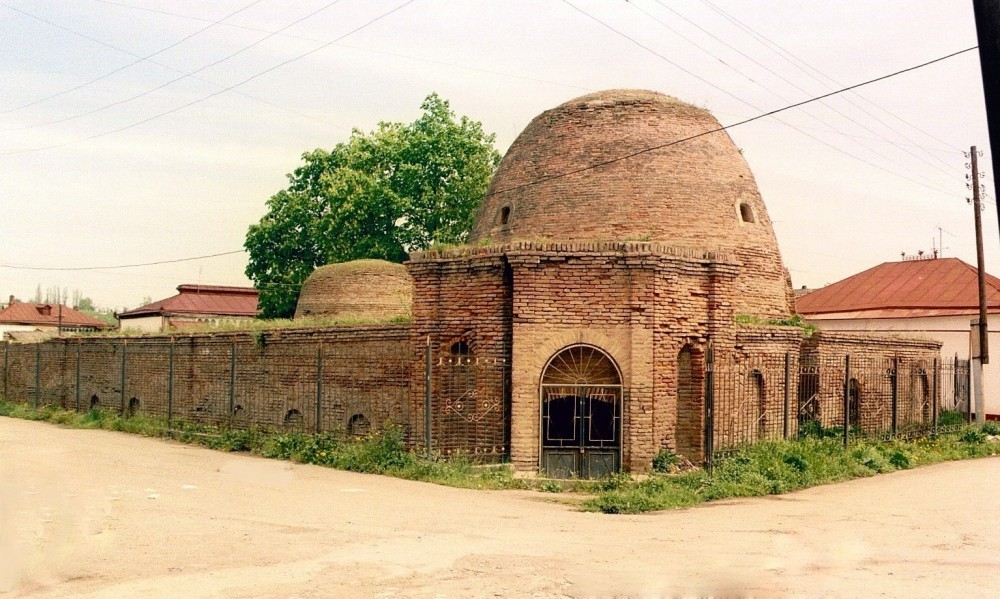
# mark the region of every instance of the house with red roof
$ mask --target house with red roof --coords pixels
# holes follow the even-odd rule
[[[11,295],[8,305],[0,311],[0,338],[8,339],[20,336],[36,339],[40,337],[73,332],[90,332],[113,328],[98,319],[64,305],[47,303],[19,302]]]
[[[209,285],[183,284],[177,287],[178,294],[116,315],[119,320],[121,329],[148,332],[168,332],[197,326],[218,324],[254,319],[258,313],[258,292],[255,288]]]
[[[924,335],[942,343],[941,355],[969,359],[971,323],[979,314],[978,269],[956,258],[929,258],[887,262],[797,298],[796,311],[806,322],[825,330],[874,332],[912,336]],[[987,415],[1000,417],[1000,278],[985,275],[989,336],[989,346],[994,359],[984,367],[984,391]]]

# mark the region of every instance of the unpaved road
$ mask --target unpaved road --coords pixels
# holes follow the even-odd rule
[[[639,516],[611,516],[583,513],[550,500],[560,496],[525,492],[476,492],[275,461],[117,433],[63,429],[52,425],[0,418],[0,597],[672,597],[676,596],[837,597],[1000,597],[1000,458],[950,463],[776,497],[709,504],[692,509]]]

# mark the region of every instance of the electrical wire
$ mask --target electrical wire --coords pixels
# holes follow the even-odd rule
[[[567,0],[561,0],[567,5],[613,32],[675,67],[733,98],[743,104],[759,112],[760,108],[749,102],[695,74],[623,32],[615,28],[593,15],[573,5]],[[819,143],[862,163],[895,176],[905,179],[929,189],[947,195],[952,195],[948,192],[925,182],[919,181],[907,175],[892,170],[884,166],[857,155],[801,130],[787,122],[776,118],[776,121]],[[892,160],[888,157],[870,148],[864,148],[875,153],[885,160]]]
[[[6,114],[24,109],[38,104],[73,92],[98,82],[143,62],[151,62],[159,65],[150,59],[180,45],[189,40],[221,24],[232,17],[258,4],[265,0],[257,0],[237,10],[230,13],[218,20],[210,21],[208,25],[150,54],[142,56],[134,55],[137,59],[96,78],[48,96],[40,98],[17,107],[0,111],[0,114]],[[43,22],[49,25],[96,42],[113,49],[123,51],[120,49],[99,41],[94,38],[69,29],[51,21],[1,2],[1,6]]]
[[[443,66],[526,81],[546,84],[589,92],[597,91],[594,88],[507,72],[500,71],[398,53],[338,43],[337,47],[349,49],[372,54]],[[109,5],[202,22],[210,22],[206,18],[144,7],[127,5],[109,0],[90,0]],[[224,27],[248,31],[270,33],[269,29],[227,22],[220,24]],[[324,44],[325,40],[314,37],[294,34],[282,31],[281,36],[285,38]]]
[[[105,131],[75,140],[52,145],[0,153],[5,156],[25,154],[63,147],[99,138],[124,131],[144,124],[174,113],[200,103],[246,84],[268,73],[320,51],[360,31],[411,4],[417,0],[406,0],[406,1],[340,36],[313,49],[281,62],[242,80],[198,99],[118,128]]]
[[[907,73],[976,49],[974,46],[910,67],[837,90],[809,99],[751,117],[728,125],[722,126],[676,140],[653,146],[618,157],[606,160],[573,170],[555,174],[518,185],[493,191],[487,197],[510,192],[594,169],[689,141],[703,136],[737,127],[778,113],[896,76]],[[78,271],[118,269],[149,266],[190,261],[243,253],[248,250],[242,249],[233,251],[193,257],[136,264],[87,267],[37,267],[0,264],[0,268],[27,270],[60,271]]]
[[[340,2],[342,0],[334,0],[316,10],[288,24],[276,31],[268,34],[254,42],[238,50],[212,62],[204,65],[190,72],[185,72],[180,76],[127,98],[115,101],[94,109],[59,119],[33,124],[22,127],[6,129],[8,131],[18,131],[67,122],[103,111],[135,100],[165,88],[177,82],[220,64],[248,51],[284,31],[308,19]]]
[[[843,87],[842,83],[819,70],[764,35],[758,32],[716,5],[709,0],[701,0],[701,2],[756,40],[763,46],[779,56],[815,81],[827,87],[831,84]],[[963,150],[904,119],[897,114],[882,107],[860,94],[855,94],[856,97],[924,135],[956,151]],[[815,75],[823,77],[825,82]],[[859,109],[863,111],[864,109],[855,105]]]
[[[142,263],[118,265],[79,267],[44,267],[24,266],[5,264],[0,264],[0,268],[19,270],[46,271],[83,271],[120,269],[160,265],[193,261],[238,254],[247,252],[246,248],[238,250],[185,258],[173,259]]]
[[[874,83],[928,66],[977,49],[977,45],[929,61],[846,87],[760,114],[725,126],[721,126],[679,139],[652,146],[617,157],[605,160],[572,170],[554,174],[514,186],[490,192],[487,197],[521,189],[591,170],[679,144],[707,135],[723,131],[743,125],[795,108]]]
[[[654,0],[658,5],[687,22],[717,42],[728,48],[802,93],[809,95],[813,93],[760,62],[738,48],[684,16],[661,0]],[[825,108],[876,136],[882,141],[892,145],[931,168],[935,169],[949,177],[953,176],[952,172],[899,144],[883,136],[879,132],[828,102],[820,102]],[[769,87],[747,76],[743,70],[737,68],[713,54],[639,6],[634,2],[625,0],[633,7],[739,74],[765,90],[771,92],[785,102],[790,101]],[[910,144],[915,146],[916,142],[869,111],[858,105],[845,96],[842,99]],[[883,155],[856,140],[851,139],[868,150],[874,152],[885,159],[891,160],[891,158]],[[950,169],[954,166],[941,158],[927,154]],[[802,112],[822,123],[821,118],[807,111]]]

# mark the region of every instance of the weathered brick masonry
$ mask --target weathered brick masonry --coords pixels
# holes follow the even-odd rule
[[[148,413],[202,423],[285,427],[359,434],[391,424],[410,429],[409,396],[413,363],[408,324],[267,332],[115,338],[62,338],[35,345],[8,344],[4,348],[7,367],[4,372],[5,398],[75,408],[101,407]],[[42,393],[36,393],[35,365],[41,365],[38,381]]]
[[[672,451],[697,464],[705,460],[710,434],[716,450],[793,435],[808,418],[832,427],[844,422],[844,389],[849,392],[851,423],[866,431],[885,431],[892,423],[919,426],[929,418],[935,388],[936,342],[818,332],[804,339],[802,328],[738,323],[780,321],[792,316],[792,291],[767,211],[741,153],[709,113],[652,91],[610,90],[577,98],[534,118],[505,156],[479,212],[469,247],[413,253],[405,268],[366,261],[320,268],[303,291],[300,312],[391,317],[412,280],[412,324],[251,333],[115,339],[59,340],[39,346],[6,346],[4,380],[6,398],[139,409],[206,422],[286,426],[360,434],[389,422],[403,427],[417,448],[429,423],[434,451],[471,453],[484,460],[509,459],[517,469],[559,476],[600,476],[619,470],[646,471],[659,450]],[[710,398],[715,410],[711,428],[706,417]],[[42,365],[36,390],[34,365]],[[431,420],[424,415],[428,395]]]

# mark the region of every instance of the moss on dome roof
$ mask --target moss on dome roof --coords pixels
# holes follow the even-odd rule
[[[296,306],[295,317],[316,316],[343,317],[363,319],[386,320],[410,316],[412,308],[412,279],[403,265],[380,260],[367,259],[326,265],[318,268],[310,275],[303,286]]]
[[[517,138],[501,162],[477,215],[469,243],[475,244],[546,240],[561,242],[648,241],[673,246],[718,250],[731,254],[745,266],[740,278],[741,297],[748,297],[738,309],[757,314],[783,318],[791,313],[791,291],[769,216],[751,172],[740,151],[710,112],[661,93],[645,90],[607,90],[575,98],[535,117]]]

